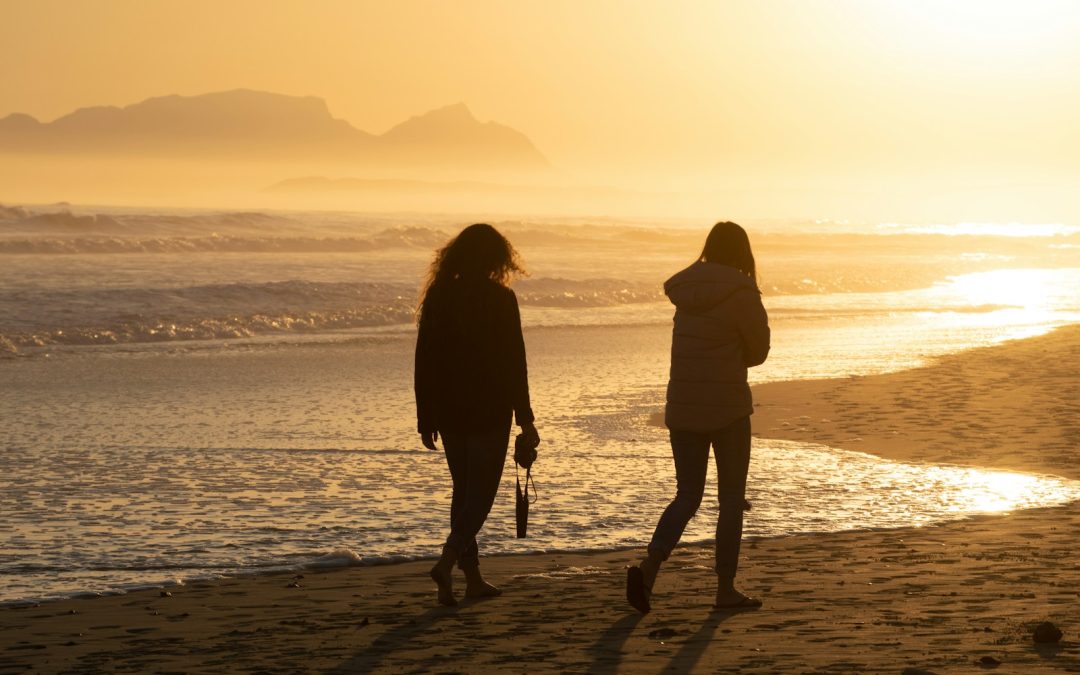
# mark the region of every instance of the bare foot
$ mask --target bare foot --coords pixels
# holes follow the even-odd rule
[[[715,600],[714,609],[721,610],[730,610],[753,609],[761,607],[763,603],[760,599],[754,598],[746,595],[734,589],[726,589],[717,591]]]
[[[457,606],[457,601],[453,595],[452,580],[452,567],[444,565],[440,562],[431,568],[430,575],[432,579],[437,585],[437,599],[440,604],[446,606]]]
[[[476,598],[497,597],[502,594],[501,589],[490,584],[483,580],[478,581],[467,582],[465,594],[466,598]]]

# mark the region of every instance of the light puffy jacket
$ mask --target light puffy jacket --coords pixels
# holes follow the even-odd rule
[[[765,362],[770,348],[770,331],[760,292],[754,281],[733,267],[710,262],[697,262],[673,276],[664,285],[665,293],[676,307],[672,342],[670,375],[665,413],[665,424],[672,429],[703,432],[717,430],[753,412],[752,398],[747,379],[747,369]]]

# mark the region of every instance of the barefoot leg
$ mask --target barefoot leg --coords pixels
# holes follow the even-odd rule
[[[458,603],[453,594],[452,577],[452,570],[457,557],[456,553],[447,546],[438,562],[430,569],[430,576],[437,586],[437,599],[440,604],[446,606],[454,606]]]
[[[481,574],[478,566],[464,568],[463,571],[466,578],[466,586],[465,597],[470,598],[496,597],[501,595],[502,591],[497,587],[487,582]]]

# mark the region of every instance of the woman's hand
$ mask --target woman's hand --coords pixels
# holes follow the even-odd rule
[[[423,446],[431,450],[437,450],[436,443],[438,439],[438,431],[432,431],[430,432],[421,432],[420,435]]]
[[[540,438],[537,429],[533,423],[529,423],[525,425],[521,425],[521,433],[528,441],[530,447],[534,449],[538,447],[540,443]]]
[[[522,431],[515,440],[514,447],[514,460],[516,464],[528,470],[537,459],[537,448],[540,442],[539,435],[534,425],[530,424],[520,425]]]

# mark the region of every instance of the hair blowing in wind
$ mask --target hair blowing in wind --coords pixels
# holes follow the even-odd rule
[[[418,321],[424,310],[424,305],[431,290],[454,280],[474,281],[487,279],[505,286],[516,276],[525,274],[519,255],[507,239],[491,225],[481,223],[468,226],[436,253],[421,290],[417,314]]]

